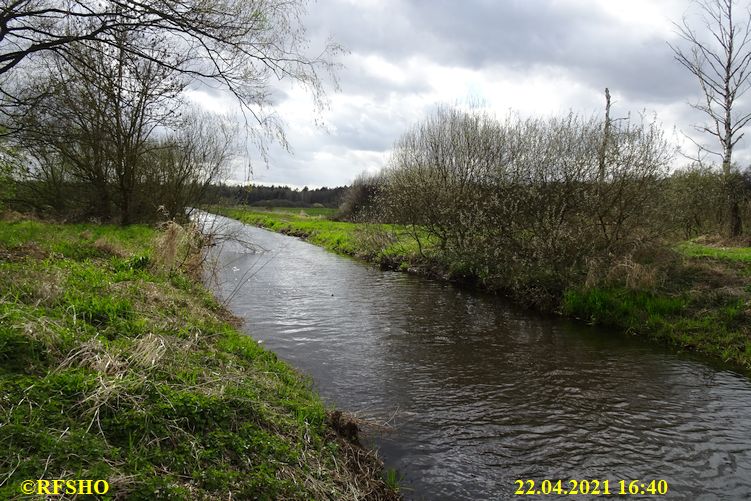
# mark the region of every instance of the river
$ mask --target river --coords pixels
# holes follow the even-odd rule
[[[368,438],[387,464],[403,476],[401,483],[407,499],[553,499],[557,496],[516,496],[517,480],[535,479],[538,489],[544,479],[610,480],[610,492],[619,490],[618,480],[666,480],[670,491],[659,499],[751,499],[751,383],[747,377],[635,337],[558,318],[544,317],[508,304],[501,298],[402,273],[382,271],[358,261],[333,254],[303,241],[217,217],[223,228],[258,246],[254,251],[231,241],[217,247],[219,290],[233,312],[244,319],[247,332],[311,379],[327,404],[390,424],[390,429],[373,432]]]

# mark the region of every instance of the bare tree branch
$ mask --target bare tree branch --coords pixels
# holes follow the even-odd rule
[[[72,43],[85,41],[111,45],[120,31],[136,31],[144,34],[147,41],[151,36],[166,39],[173,52],[191,56],[176,67],[170,59],[155,62],[205,81],[211,80],[230,90],[248,110],[255,109],[264,102],[264,90],[269,79],[291,79],[308,87],[318,103],[324,98],[321,77],[327,75],[333,79],[336,66],[332,59],[343,49],[330,41],[318,55],[305,54],[306,34],[299,18],[305,9],[306,0],[5,0],[0,8],[0,76],[10,73],[24,61],[36,55],[51,52],[64,53]],[[148,57],[150,46],[129,45],[125,50],[139,57]],[[254,117],[260,123],[264,121],[259,114]]]
[[[685,17],[681,24],[674,23],[676,34],[686,43],[686,48],[669,44],[678,62],[697,78],[706,104],[691,105],[706,115],[709,123],[696,128],[715,138],[721,147],[722,170],[726,180],[728,199],[729,231],[731,236],[738,236],[742,230],[738,201],[730,184],[733,165],[733,149],[744,136],[743,130],[751,119],[751,114],[737,115],[735,107],[737,100],[747,92],[751,84],[751,16],[747,15],[739,21],[735,16],[735,0],[696,0],[708,36],[702,37],[689,24]]]

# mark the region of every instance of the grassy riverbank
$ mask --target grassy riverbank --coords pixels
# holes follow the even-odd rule
[[[34,221],[0,222],[0,484],[0,499],[21,498],[20,483],[26,479],[107,479],[111,496],[134,499],[389,499],[396,497],[380,476],[380,465],[373,454],[342,438],[336,431],[348,428],[339,414],[328,412],[305,379],[236,328],[237,323],[191,275],[198,263],[184,250],[194,243],[190,234],[172,226],[162,233],[145,226],[58,225]]]
[[[751,248],[725,247],[692,241],[682,243],[671,249],[660,249],[658,255],[642,256],[640,260],[623,262],[608,272],[609,279],[594,286],[571,287],[561,296],[557,309],[559,313],[594,324],[610,325],[636,335],[644,335],[686,350],[699,352],[751,372]],[[415,240],[403,229],[387,226],[337,222],[292,212],[249,211],[241,208],[221,208],[213,207],[212,211],[255,225],[288,234],[299,236],[332,251],[355,256],[396,269],[408,269],[446,277],[456,275],[457,266],[437,260],[425,244],[421,255]]]
[[[326,214],[314,213],[309,214],[299,209],[249,210],[242,208],[233,208],[213,206],[207,210],[252,225],[262,227],[280,233],[303,238],[315,244],[334,252],[359,258],[394,269],[404,269],[424,263],[426,259],[420,255],[420,247],[414,238],[410,236],[406,229],[390,225],[343,222],[329,219]]]

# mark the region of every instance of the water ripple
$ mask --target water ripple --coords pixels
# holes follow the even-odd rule
[[[496,298],[398,273],[383,272],[293,239],[226,221],[268,252],[250,253],[229,245],[222,250],[221,294],[234,294],[230,306],[245,319],[248,332],[313,378],[323,397],[331,404],[394,423],[394,431],[373,437],[387,463],[404,474],[408,497],[416,499],[514,499],[515,479],[611,479],[611,485],[622,479],[666,479],[670,485],[669,499],[751,499],[751,385],[746,378],[618,333],[587,328],[562,320],[539,317],[506,304]],[[246,285],[241,282],[248,268],[256,271]]]

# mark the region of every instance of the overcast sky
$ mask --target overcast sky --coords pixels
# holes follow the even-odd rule
[[[316,114],[311,98],[301,88],[286,88],[280,95],[277,110],[284,119],[292,154],[272,145],[268,167],[254,158],[253,182],[317,187],[347,184],[362,171],[374,172],[384,165],[395,139],[437,104],[480,101],[500,116],[512,110],[522,115],[555,115],[573,111],[587,116],[604,112],[604,87],[611,88],[614,117],[644,111],[655,114],[676,141],[688,145],[680,133],[692,133],[691,125],[700,120],[687,104],[700,98],[698,83],[675,61],[667,41],[676,41],[672,23],[690,12],[690,0],[320,0],[311,3],[304,21],[314,44],[330,35],[350,52],[338,59],[344,66],[339,72],[340,92],[329,92],[330,107]],[[231,106],[231,101],[198,94],[196,99],[215,110]],[[246,181],[242,167],[231,175],[232,182]],[[749,159],[744,145],[737,160]],[[325,122],[325,127],[316,126],[316,118]]]

